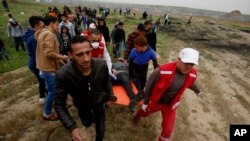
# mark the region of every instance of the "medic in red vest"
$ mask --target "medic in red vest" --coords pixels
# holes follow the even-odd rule
[[[154,70],[147,82],[143,104],[141,109],[139,110],[134,118],[135,123],[139,122],[141,117],[146,117],[155,112],[161,111],[162,115],[162,121],[161,125],[162,129],[161,133],[157,141],[170,141],[172,132],[173,131],[176,115],[176,110],[180,102],[181,97],[183,94],[186,88],[191,88],[197,95],[201,92],[195,83],[194,83],[197,77],[197,73],[195,69],[193,69],[194,65],[198,65],[199,53],[195,50],[191,48],[183,48],[180,53],[177,61],[165,64]]]
[[[92,58],[100,58],[104,59],[107,63],[109,69],[109,73],[112,74],[111,71],[112,65],[110,56],[106,48],[105,42],[106,41],[102,40],[103,36],[99,30],[97,29],[91,29],[89,33],[84,36],[85,37],[89,40],[90,43],[92,48],[91,52],[92,56]]]

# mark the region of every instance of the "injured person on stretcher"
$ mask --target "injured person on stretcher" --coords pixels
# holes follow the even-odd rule
[[[117,96],[117,100],[116,103],[121,104],[127,104],[127,99],[128,101],[129,100],[128,104],[131,112],[137,112],[138,108],[137,107],[138,102],[140,102],[143,98],[144,92],[142,91],[137,91],[136,87],[134,85],[129,76],[128,65],[128,64],[125,59],[119,58],[118,61],[112,64],[112,72],[115,77],[112,77],[111,82],[112,80],[113,90],[114,94]],[[123,93],[124,89],[128,97],[126,100],[126,97]]]

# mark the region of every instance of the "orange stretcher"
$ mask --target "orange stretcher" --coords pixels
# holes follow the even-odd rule
[[[112,87],[114,95],[117,97],[117,101],[115,102],[116,104],[127,105],[128,107],[130,100],[127,94],[126,93],[126,92],[123,86],[119,85],[113,85]],[[136,88],[134,83],[132,83],[132,87],[133,91],[137,96],[138,91],[137,88]]]

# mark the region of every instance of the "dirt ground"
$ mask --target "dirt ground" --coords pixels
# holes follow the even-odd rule
[[[198,49],[200,53],[200,57],[199,66],[196,66],[198,73],[198,83],[201,89],[201,93],[198,97],[188,89],[182,99],[181,105],[178,110],[176,123],[172,141],[229,141],[229,124],[250,124],[250,95],[249,91],[250,87],[250,34],[241,31],[231,27],[221,21],[215,21],[196,17],[191,27],[186,27],[183,23],[177,32],[172,30],[180,25],[173,23],[172,27],[168,27],[159,32],[161,38],[158,42],[167,42],[171,40],[171,46],[166,49],[162,43],[158,44],[160,55],[160,63],[164,63],[175,60],[180,50],[185,47],[192,47]],[[37,92],[37,84],[32,75],[26,67],[17,70],[0,75],[0,87],[1,91],[0,108],[0,140],[17,140],[21,141],[34,140],[46,140],[47,135],[55,127],[60,125],[59,122],[46,122],[41,119],[42,106],[38,105]],[[106,138],[107,141],[143,141],[141,140],[151,141],[151,139],[143,138],[145,132],[140,132],[131,122],[133,114],[128,114],[128,108],[118,105],[114,105],[108,110]],[[152,134],[152,138],[156,139],[161,130],[160,124],[161,120],[160,112],[144,119],[143,118],[138,128],[148,130]],[[58,128],[53,134],[53,140],[70,140],[69,133],[62,128]],[[86,137],[94,141],[94,126],[86,130]],[[124,133],[124,129],[133,131],[138,136],[130,137],[130,132]],[[67,137],[60,139],[61,133],[67,134]],[[114,125],[110,124],[119,124],[119,128]],[[119,120],[128,120],[124,123]],[[236,46],[231,48],[230,45]],[[74,112],[74,107],[71,112]],[[41,131],[43,134],[39,135]]]
[[[177,119],[175,131],[173,138],[174,141],[178,141],[182,140],[189,141],[225,141],[229,140],[229,124],[250,124],[250,108],[249,110],[250,102],[249,92],[250,84],[250,59],[249,54],[250,34],[231,28],[225,25],[225,22],[221,21],[213,21],[213,25],[206,21],[204,23],[203,18],[196,18],[196,26],[185,31],[195,33],[191,36],[195,37],[200,30],[196,29],[202,29],[204,33],[202,37],[209,37],[204,41],[191,41],[189,45],[197,48],[200,52],[200,59],[199,66],[196,67],[198,71],[198,83],[201,89],[201,94],[197,97],[192,91],[188,90],[184,96],[177,115]],[[213,46],[208,42],[212,42],[211,39],[214,42],[224,42],[229,43],[229,46],[219,47]],[[172,49],[169,54],[176,54],[179,49]],[[240,44],[247,44],[247,47],[240,47]],[[230,44],[235,45],[236,48],[230,48]],[[230,35],[235,35],[236,38],[227,37]],[[200,22],[205,24],[197,24]],[[170,57],[170,60],[175,59]]]

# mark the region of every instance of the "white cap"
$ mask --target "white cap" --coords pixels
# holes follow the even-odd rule
[[[198,65],[199,56],[199,52],[191,48],[185,48],[181,50],[179,55],[179,59],[180,58],[182,62],[187,63],[192,63]]]
[[[96,27],[97,26],[93,23],[92,22],[89,26],[90,29],[95,29]]]
[[[11,17],[8,21],[11,23],[15,24],[15,20],[12,18]]]

